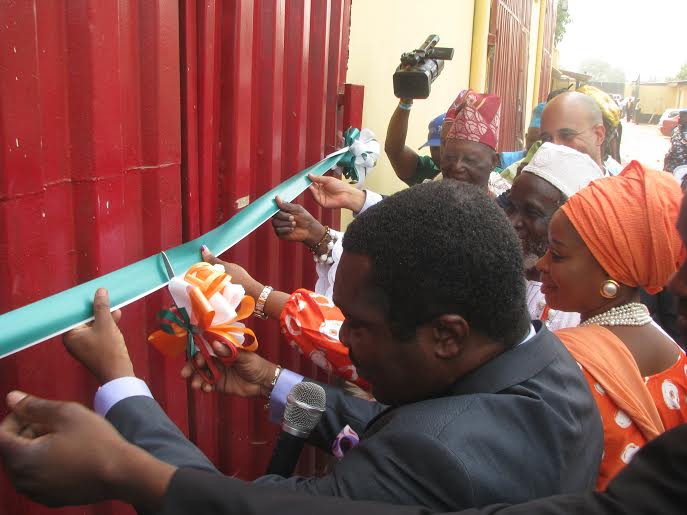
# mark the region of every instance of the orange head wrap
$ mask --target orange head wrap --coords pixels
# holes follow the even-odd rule
[[[659,292],[684,259],[683,248],[676,226],[682,197],[681,191],[672,175],[644,168],[637,161],[632,161],[618,176],[597,180],[570,198],[562,208],[565,213],[595,258],[610,277],[630,287],[641,287],[651,294]]]

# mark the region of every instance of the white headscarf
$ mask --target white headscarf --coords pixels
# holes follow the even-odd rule
[[[569,198],[595,180],[604,177],[604,173],[598,165],[587,155],[568,147],[546,142],[539,149],[522,171],[536,175],[550,183]]]

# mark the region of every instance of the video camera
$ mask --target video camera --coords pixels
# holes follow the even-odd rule
[[[429,96],[431,89],[431,84],[439,75],[443,69],[445,60],[452,60],[454,48],[436,47],[440,39],[438,35],[430,35],[418,49],[402,54],[401,63],[393,75],[394,95],[399,98],[425,99]]]

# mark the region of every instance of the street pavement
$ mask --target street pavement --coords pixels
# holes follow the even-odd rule
[[[633,160],[637,160],[651,168],[659,170],[663,170],[664,157],[668,150],[670,145],[670,138],[662,135],[658,129],[657,125],[637,124],[623,120],[623,130],[620,151],[623,166]]]

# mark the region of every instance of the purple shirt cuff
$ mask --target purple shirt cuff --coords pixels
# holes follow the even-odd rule
[[[153,396],[145,382],[138,378],[134,377],[121,377],[105,384],[98,389],[95,395],[94,404],[94,411],[102,416],[106,416],[110,409],[120,401],[130,397],[139,396],[145,396],[153,398]]]
[[[280,424],[282,420],[288,394],[295,385],[303,381],[304,377],[301,375],[286,369],[282,369],[271,393],[269,405],[269,420],[276,424]]]

